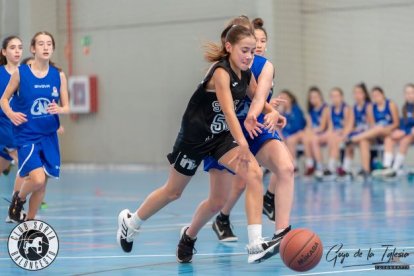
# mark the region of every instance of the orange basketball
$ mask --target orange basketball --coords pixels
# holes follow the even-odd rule
[[[294,270],[300,272],[307,271],[315,267],[319,262],[323,254],[323,246],[319,236],[310,230],[305,228],[299,228],[291,231],[282,239],[280,247],[280,255],[285,265]]]

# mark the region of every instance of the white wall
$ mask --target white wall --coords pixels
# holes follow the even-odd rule
[[[363,1],[353,0],[351,1],[303,1],[302,11],[304,23],[304,81],[306,85],[317,84],[326,91],[334,86],[341,86],[348,94],[348,99],[351,99],[351,89],[358,81],[365,81],[369,87],[376,85],[382,86],[388,96],[396,100],[401,105],[403,100],[402,89],[405,84],[414,80],[413,70],[414,58],[413,52],[414,46],[414,33],[411,28],[414,24],[414,1],[405,1],[367,0]]]
[[[0,0],[0,38],[6,37],[6,36],[18,33],[19,31],[19,18],[18,14],[19,10],[19,1],[14,1]]]
[[[89,116],[81,116],[77,122],[63,120],[67,134],[62,137],[63,159],[68,162],[127,163],[145,163],[166,164],[165,155],[170,152],[179,129],[181,117],[188,101],[209,66],[203,60],[202,43],[212,40],[217,41],[220,33],[229,18],[242,14],[256,15],[254,2],[246,0],[214,1],[191,0],[181,1],[155,1],[151,0],[141,1],[79,0],[72,3],[74,38],[74,74],[94,74],[98,76],[99,96],[99,110],[97,114]],[[65,10],[65,1],[58,1],[59,42],[64,42],[66,33]],[[82,55],[81,38],[86,35],[91,36],[90,55]]]
[[[202,45],[204,41],[218,40],[219,33],[229,18],[242,14],[263,17],[270,37],[267,55],[276,66],[276,91],[288,87],[298,95],[300,102],[304,105],[308,86],[316,84],[321,87],[326,95],[333,86],[340,86],[345,90],[347,99],[351,100],[351,89],[357,82],[364,81],[370,86],[381,85],[392,99],[402,104],[402,88],[405,83],[413,81],[414,47],[413,17],[414,1],[402,0],[256,0],[210,0],[118,0],[72,0],[74,39],[74,74],[97,74],[99,90],[99,111],[96,115],[81,116],[78,121],[63,118],[66,133],[61,140],[64,161],[73,162],[166,164],[165,155],[171,150],[186,103],[204,74],[207,65],[202,58]],[[67,64],[64,54],[66,39],[66,0],[10,1],[0,0],[0,22],[8,22],[0,27],[0,35],[18,31],[26,46],[35,31],[46,29],[57,35],[57,52],[54,58],[67,72]],[[87,35],[91,37],[90,55],[83,55],[80,40]]]

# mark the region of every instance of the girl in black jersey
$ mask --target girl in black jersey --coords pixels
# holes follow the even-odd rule
[[[222,164],[242,177],[247,184],[246,195],[246,212],[249,225],[261,225],[261,216],[263,201],[262,172],[257,162],[251,152],[235,113],[235,109],[241,106],[242,101],[247,93],[252,99],[257,85],[249,69],[253,56],[256,42],[253,32],[245,27],[233,25],[226,28],[225,45],[208,44],[205,56],[208,61],[215,62],[191,98],[183,116],[180,130],[172,151],[168,156],[171,166],[169,177],[164,185],[150,194],[141,205],[136,212],[132,213],[126,209],[120,212],[118,219],[117,241],[125,252],[131,252],[134,238],[142,223],[169,203],[179,198],[184,189],[195,173],[202,159],[207,156],[213,156]],[[257,260],[264,258],[268,252],[272,252],[276,244],[272,241],[264,241],[259,231],[251,232],[249,240],[254,240],[249,246],[249,255],[257,256]],[[266,127],[269,131],[273,131],[276,126],[276,114],[271,107],[256,100],[252,106],[256,108],[261,105],[264,112],[272,112],[273,116],[267,116]],[[245,121],[245,127],[252,135],[261,132],[262,125],[257,122],[253,116]]]

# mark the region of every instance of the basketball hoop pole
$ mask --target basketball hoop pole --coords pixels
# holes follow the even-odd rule
[[[66,58],[68,62],[68,77],[72,76],[73,74],[73,38],[72,21],[72,17],[71,0],[66,0],[66,8],[67,38],[67,43],[65,47]],[[70,118],[75,121],[80,117],[76,114],[70,114]]]

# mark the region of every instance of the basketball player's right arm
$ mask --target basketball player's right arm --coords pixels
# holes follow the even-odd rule
[[[397,105],[392,101],[390,103],[391,116],[392,116],[393,123],[389,126],[386,128],[389,128],[391,131],[399,127],[399,114]]]
[[[233,137],[239,146],[245,149],[249,150],[248,144],[244,136],[239,122],[236,115],[232,97],[230,89],[230,76],[223,68],[219,68],[215,70],[212,78],[214,82],[216,93],[217,98],[219,102],[227,124],[230,131]]]
[[[354,127],[355,123],[355,119],[353,110],[348,105],[345,109],[345,115],[344,119],[345,123],[344,126],[343,135],[344,137],[349,135],[352,131]]]
[[[8,84],[0,101],[1,107],[4,112],[8,118],[12,121],[13,124],[17,126],[23,123],[27,122],[26,115],[22,113],[18,112],[14,112],[11,108],[9,104],[10,99],[17,90],[19,86],[20,80],[19,72],[17,69],[12,75]]]
[[[320,132],[326,131],[329,130],[331,122],[329,111],[329,108],[325,107],[322,113],[322,115],[320,125],[317,131]]]
[[[369,127],[373,127],[375,125],[375,121],[374,117],[373,112],[372,104],[368,104],[368,106],[366,108],[366,120]]]

